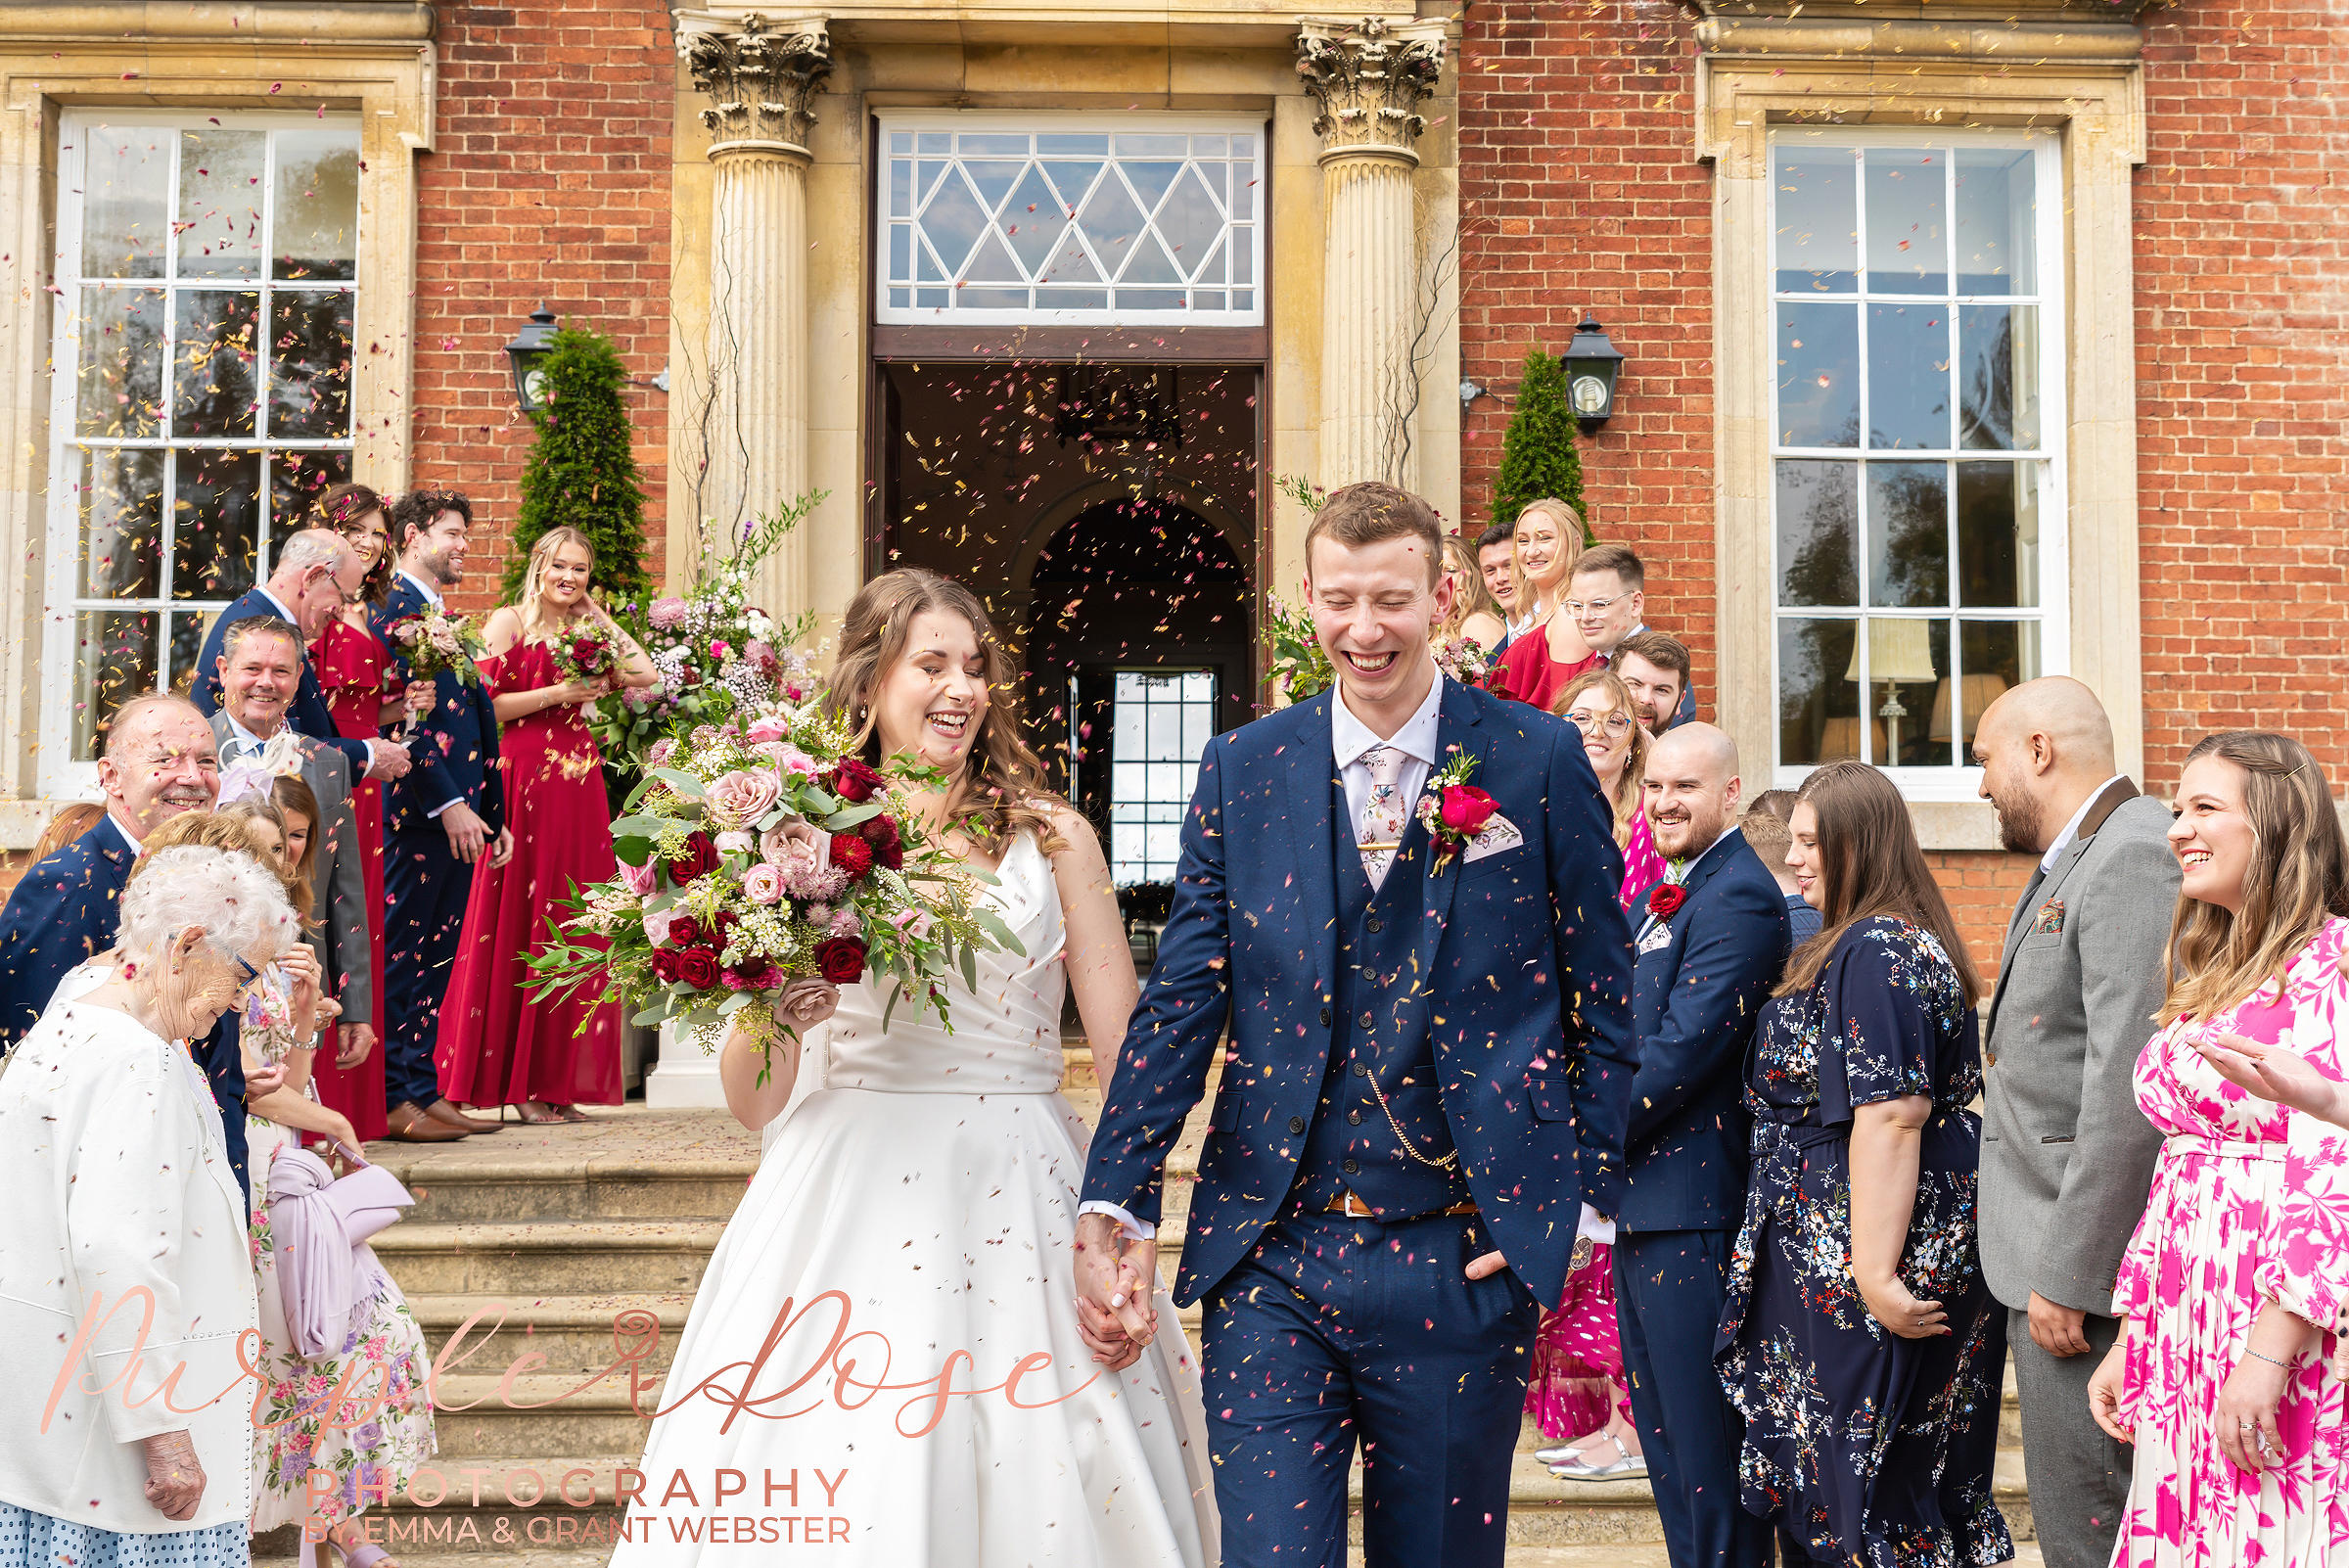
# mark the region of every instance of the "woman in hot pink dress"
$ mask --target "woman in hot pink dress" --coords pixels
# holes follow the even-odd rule
[[[388,653],[367,625],[366,605],[382,600],[392,574],[385,510],[377,492],[362,484],[342,484],[321,493],[314,507],[315,525],[341,533],[368,565],[358,598],[328,623],[307,652],[341,734],[347,739],[373,739],[401,715],[401,704],[386,701]],[[362,1140],[386,1136],[386,1086],[381,1045],[384,1035],[384,941],[386,905],[383,869],[383,797],[379,781],[354,781],[351,802],[360,843],[371,940],[374,1011],[370,1018],[345,1020],[345,1025],[365,1028],[366,1038],[335,1053],[319,1052],[311,1075],[319,1101],[345,1116]]]
[[[2141,1109],[2167,1134],[2146,1211],[2123,1262],[2113,1298],[2126,1328],[2091,1383],[2091,1407],[2109,1434],[2136,1445],[2131,1490],[2115,1568],[2340,1568],[2349,1562],[2349,1448],[2342,1382],[2325,1364],[2349,1290],[2349,1252],[2307,1195],[2349,1191],[2349,1141],[2233,1084],[2198,1046],[2254,1050],[2280,1045],[2334,1081],[2349,1077],[2349,858],[2325,776],[2305,749],[2281,735],[2235,731],[2205,738],[2188,757],[2171,840],[2183,866],[2182,899],[2170,949],[2177,976],[2135,1076]]]
[[[586,1121],[577,1104],[622,1102],[619,1004],[568,996],[532,1002],[526,954],[546,940],[548,916],[575,890],[617,874],[600,755],[582,708],[621,686],[647,687],[658,679],[648,656],[595,604],[587,589],[595,559],[588,539],[574,528],[556,528],[532,548],[520,602],[494,611],[483,629],[491,654],[480,669],[493,689],[508,822],[516,850],[502,867],[484,859],[477,868],[440,1019],[436,1057],[441,1093],[458,1104],[479,1107],[515,1105],[526,1122]],[[567,677],[558,667],[552,646],[590,622],[608,632],[620,663],[593,680]]]
[[[1542,1316],[1525,1406],[1545,1435],[1556,1439],[1581,1434],[1566,1444],[1537,1452],[1562,1477],[1592,1480],[1633,1479],[1647,1473],[1640,1443],[1622,1385],[1624,1373],[1612,1283],[1610,1244],[1599,1242],[1588,1249],[1588,1261],[1571,1268],[1560,1307]],[[1642,776],[1649,739],[1637,722],[1634,700],[1617,675],[1602,667],[1583,673],[1561,689],[1553,710],[1583,730],[1587,754],[1614,814],[1615,836],[1626,868],[1618,899],[1635,930],[1640,921],[1645,898],[1668,870],[1640,807]]]

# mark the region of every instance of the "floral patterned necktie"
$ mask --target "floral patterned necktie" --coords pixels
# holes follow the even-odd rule
[[[1365,802],[1358,835],[1364,872],[1375,894],[1393,863],[1408,815],[1399,788],[1405,756],[1398,747],[1383,746],[1364,753],[1360,760],[1369,772],[1371,786]]]

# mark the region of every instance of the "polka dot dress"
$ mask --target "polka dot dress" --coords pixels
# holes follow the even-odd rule
[[[246,1520],[234,1519],[207,1528],[158,1534],[115,1533],[79,1525],[0,1501],[0,1568],[250,1568],[250,1537]]]

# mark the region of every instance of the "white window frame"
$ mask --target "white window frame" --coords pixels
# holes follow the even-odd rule
[[[1171,112],[1049,115],[989,111],[889,111],[878,112],[874,161],[874,219],[870,257],[874,321],[880,325],[1261,326],[1267,319],[1266,239],[1271,128],[1266,116]],[[1254,301],[1248,310],[1177,309],[1138,310],[962,308],[891,304],[888,250],[890,243],[890,137],[893,132],[985,132],[992,130],[1046,134],[1128,134],[1176,133],[1255,137],[1257,174],[1250,191],[1255,206],[1248,219]]]
[[[361,408],[358,300],[366,286],[364,229],[368,207],[364,173],[353,240],[354,278],[299,283],[310,290],[342,289],[353,295],[353,351],[349,381],[351,431],[342,438],[197,438],[159,440],[77,436],[82,311],[82,204],[88,127],[107,125],[233,130],[346,129],[359,134],[364,161],[366,131],[360,115],[220,110],[195,106],[175,111],[73,107],[63,113],[59,129],[55,324],[52,340],[43,629],[40,668],[51,673],[42,683],[37,772],[41,794],[51,798],[98,796],[96,761],[74,757],[74,710],[80,700],[75,644],[77,618],[87,612],[215,615],[231,601],[180,600],[160,611],[142,601],[81,599],[75,589],[84,542],[75,489],[68,481],[77,446],[254,448],[263,452],[256,523],[256,585],[271,555],[271,450],[349,451],[355,460]],[[170,276],[122,281],[127,286],[158,289],[169,297],[185,288],[235,292],[247,279],[184,279]],[[172,395],[176,310],[166,305],[162,392],[166,404]],[[274,158],[262,179],[263,233],[274,236]],[[256,352],[256,385],[266,384],[267,321],[264,311]],[[262,293],[272,281],[266,254],[252,288]],[[158,672],[168,688],[168,637],[159,651]],[[172,191],[176,193],[180,142],[172,138]],[[164,506],[170,508],[172,487],[166,477]]]
[[[1957,560],[1951,560],[1952,603],[1946,608],[1913,610],[1780,605],[1775,479],[1768,488],[1766,524],[1770,543],[1771,688],[1773,785],[1797,789],[1817,764],[1778,761],[1782,692],[1777,626],[1785,620],[1920,619],[1951,622],[1953,651],[1962,621],[2039,622],[2041,673],[2069,674],[2071,638],[2067,471],[2068,329],[2063,315],[2063,236],[2067,226],[2061,140],[2054,132],[1965,130],[1824,128],[1813,125],[1773,125],[1767,135],[1765,173],[1769,215],[1759,260],[1768,324],[1769,468],[1785,459],[1823,459],[1861,464],[1896,454],[1867,447],[1782,447],[1775,347],[1777,306],[1795,300],[1853,303],[1860,311],[1861,430],[1866,432],[1866,306],[1870,301],[1933,300],[1934,296],[1872,294],[1866,291],[1865,181],[1854,181],[1861,289],[1852,293],[1785,295],[1777,288],[1775,157],[1780,148],[1828,149],[1967,147],[2029,150],[2034,154],[2037,294],[1949,297],[1956,310],[1978,297],[2002,303],[2036,302],[2039,312],[2040,446],[2032,453],[1964,448],[1945,452],[1902,451],[1909,459],[2012,460],[2039,464],[2039,607],[1968,610],[1956,604]],[[1972,765],[1883,767],[1914,802],[1976,802],[1981,769]],[[1857,543],[1860,581],[1868,576],[1865,529]],[[1866,682],[1863,681],[1861,733],[1867,734]],[[1859,637],[1856,654],[1865,661],[1867,637]],[[1956,223],[1954,203],[1945,221]]]

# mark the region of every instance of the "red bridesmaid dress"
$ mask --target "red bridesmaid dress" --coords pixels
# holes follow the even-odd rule
[[[578,706],[564,703],[500,725],[499,739],[507,822],[516,847],[504,868],[491,867],[485,855],[476,868],[461,938],[442,1010],[436,1053],[440,1092],[461,1106],[491,1107],[532,1100],[554,1105],[622,1104],[621,1007],[611,999],[589,1002],[578,994],[533,1002],[526,992],[532,978],[523,954],[544,942],[547,918],[575,888],[612,879],[617,873],[600,754]],[[562,682],[546,644],[526,640],[480,666],[493,691],[524,692]]]
[[[360,1066],[347,1070],[336,1066],[336,1051],[321,1049],[312,1060],[318,1101],[346,1117],[361,1140],[382,1139],[388,1132],[386,1114],[384,950],[387,907],[383,868],[384,817],[382,783],[355,780],[351,800],[361,849],[364,886],[370,916],[374,1046]],[[355,628],[337,616],[308,652],[342,737],[370,740],[380,736],[379,713],[385,699],[389,653],[369,629]]]

